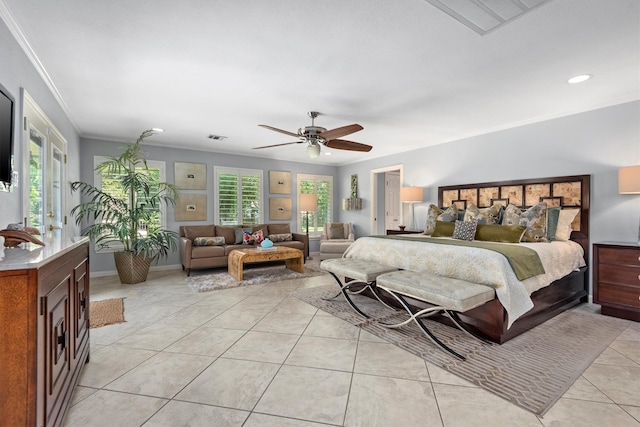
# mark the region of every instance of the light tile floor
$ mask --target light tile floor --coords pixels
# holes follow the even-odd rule
[[[290,296],[294,289],[334,283],[329,275],[196,294],[187,287],[182,270],[151,272],[147,282],[136,285],[121,285],[116,277],[91,278],[91,300],[125,297],[126,323],[91,329],[91,361],[84,367],[63,426],[146,426],[324,426],[493,426],[640,426],[640,324],[633,322],[585,372],[542,419],[372,335]]]

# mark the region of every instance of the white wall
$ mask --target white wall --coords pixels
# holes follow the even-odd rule
[[[590,234],[592,244],[603,240],[636,242],[640,217],[640,195],[620,195],[617,191],[617,172],[619,167],[640,164],[640,101],[615,106],[434,146],[373,160],[340,167],[336,185],[345,195],[351,173],[359,176],[359,193],[366,203],[371,200],[370,170],[402,163],[404,172],[404,186],[425,186],[425,203],[415,205],[418,224],[424,224],[426,217],[426,207],[431,203],[437,204],[437,190],[438,186],[518,179],[587,174],[591,175]],[[355,223],[357,236],[370,234],[369,209],[361,211],[340,212],[340,220]]]

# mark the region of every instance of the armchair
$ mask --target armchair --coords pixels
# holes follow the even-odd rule
[[[320,260],[335,258],[341,258],[346,249],[355,241],[352,224],[348,223],[326,223],[320,241]]]

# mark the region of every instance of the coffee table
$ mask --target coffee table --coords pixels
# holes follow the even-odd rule
[[[243,269],[245,264],[250,263],[276,261],[285,261],[286,268],[300,273],[304,273],[304,255],[301,250],[287,247],[277,247],[272,250],[260,250],[255,248],[237,249],[230,252],[228,256],[228,273],[238,281],[243,280]]]

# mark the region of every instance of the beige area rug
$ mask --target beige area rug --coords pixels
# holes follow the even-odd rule
[[[425,321],[434,334],[446,344],[466,356],[467,361],[461,361],[438,348],[426,337],[414,322],[398,329],[387,329],[358,315],[346,302],[342,295],[328,301],[321,299],[334,296],[338,291],[337,285],[297,289],[294,296],[392,343],[442,368],[523,408],[541,416],[554,404],[585,370],[627,326],[629,322],[593,313],[577,308],[566,311],[533,329],[503,344],[485,344],[470,337],[457,329],[429,320]],[[354,294],[354,301],[364,312],[388,322],[394,319],[404,319],[408,315],[387,308],[375,300]]]
[[[114,299],[110,299],[98,301],[90,301],[90,328],[96,328],[108,325],[126,322],[124,316],[124,304],[123,302],[124,298],[118,298]]]
[[[236,281],[228,272],[221,269],[214,273],[202,273],[192,270],[191,276],[186,278],[186,282],[191,289],[196,292],[205,292],[242,286],[261,284],[277,281],[296,279],[326,274],[314,265],[305,264],[305,273],[299,273],[288,269],[283,265],[263,267],[250,267],[245,268],[242,281]]]

